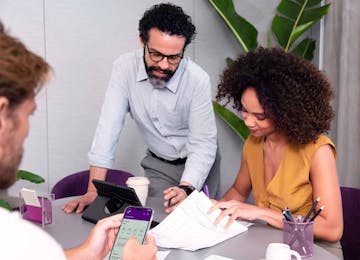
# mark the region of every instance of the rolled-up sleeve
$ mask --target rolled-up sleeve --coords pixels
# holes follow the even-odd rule
[[[113,68],[109,84],[105,96],[104,104],[103,104],[100,116],[91,148],[88,154],[89,165],[107,168],[112,168],[114,161],[114,157],[115,151],[124,122],[126,114],[129,110],[129,105],[126,78],[126,69],[119,60],[114,62]]]

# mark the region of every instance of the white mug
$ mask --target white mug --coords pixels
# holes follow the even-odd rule
[[[267,248],[266,251],[266,260],[291,260],[291,256],[295,256],[297,260],[301,260],[301,257],[298,252],[295,251],[290,249],[289,245],[282,243],[270,243]]]

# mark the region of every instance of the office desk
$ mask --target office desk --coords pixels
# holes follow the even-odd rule
[[[258,260],[265,257],[265,253],[267,245],[272,242],[283,242],[282,231],[263,224],[258,223],[249,227],[249,230],[239,235],[210,248],[201,249],[194,252],[176,249],[172,249],[166,259],[184,259],[188,260],[195,259],[203,259],[210,255],[218,255],[235,259],[250,260]],[[61,206],[71,198],[63,198],[65,199],[56,200],[54,210],[55,223],[44,228],[50,234],[65,248],[70,248],[78,245],[83,242],[88,235],[90,230],[95,225],[82,219],[80,214],[66,214],[61,210]],[[149,198],[147,202],[147,206],[153,208],[154,212],[154,220],[158,221],[162,219],[166,216],[163,209],[162,203],[162,199]],[[310,260],[328,260],[337,259],[336,257],[315,244],[313,257],[306,258]],[[160,248],[158,250],[169,250]]]

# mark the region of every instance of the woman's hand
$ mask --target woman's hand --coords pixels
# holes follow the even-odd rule
[[[217,209],[221,209],[222,211],[219,215],[215,220],[215,224],[219,224],[222,220],[224,217],[229,216],[229,219],[224,228],[228,228],[236,219],[252,220],[256,219],[258,215],[260,210],[259,207],[242,202],[235,200],[228,200],[230,201],[225,201],[217,202],[209,209],[208,214],[209,214],[213,212]]]

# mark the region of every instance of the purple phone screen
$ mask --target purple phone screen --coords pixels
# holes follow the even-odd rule
[[[152,214],[152,209],[148,208],[134,207],[128,207],[125,212],[124,217],[124,219],[134,219],[139,220],[150,221]]]

